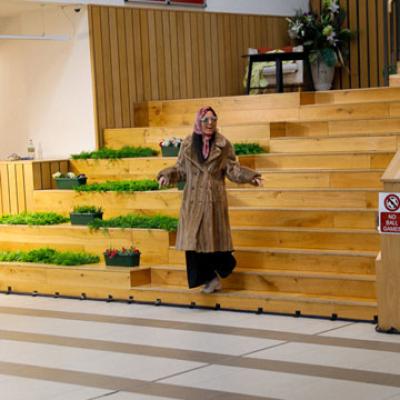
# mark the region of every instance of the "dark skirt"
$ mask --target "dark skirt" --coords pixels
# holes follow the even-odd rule
[[[205,284],[217,276],[217,274],[222,278],[226,278],[232,272],[236,265],[236,260],[230,251],[226,252],[221,252],[203,253],[192,251],[186,251],[186,261],[188,284],[189,288],[193,288]]]

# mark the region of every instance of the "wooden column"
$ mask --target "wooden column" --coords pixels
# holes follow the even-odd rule
[[[395,332],[400,333],[400,234],[381,234],[381,259],[377,261],[376,267],[377,279],[378,323],[378,330],[386,332]],[[400,192],[400,151],[398,151],[382,178],[385,192]]]

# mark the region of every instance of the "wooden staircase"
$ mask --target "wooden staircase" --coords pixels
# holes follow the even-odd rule
[[[144,301],[234,309],[370,320],[376,315],[375,260],[380,249],[380,239],[376,229],[378,193],[382,188],[380,178],[400,144],[400,88],[377,89],[272,95],[211,99],[152,102],[136,107],[138,127],[105,131],[105,141],[109,147],[144,144],[155,147],[163,136],[184,136],[190,132],[194,111],[203,104],[212,104],[219,114],[222,131],[233,141],[258,141],[269,148],[270,152],[262,155],[240,157],[241,163],[261,171],[265,180],[264,188],[228,185],[229,210],[238,265],[234,272],[224,283],[223,291],[210,295],[202,295],[198,289],[187,289],[184,261],[184,254],[174,249],[174,234],[156,233],[160,231],[127,230],[124,234],[112,231],[112,243],[132,240],[139,243],[144,255],[142,268],[120,273],[124,284],[91,286],[80,268],[69,268],[69,274],[76,277],[76,290],[72,284],[37,284],[13,281],[10,272],[1,285],[23,290],[39,290],[49,293],[56,291],[79,296],[82,289],[90,297],[114,297]],[[103,207],[106,217],[134,212],[178,215],[182,193],[175,189],[162,191],[126,194],[106,193],[77,193],[72,191],[36,190],[33,194],[34,209],[44,211],[52,210],[66,214],[74,204],[95,204]],[[155,157],[149,159],[95,160],[70,160],[71,167],[77,172],[85,172],[92,181],[153,178],[158,170],[174,163],[174,159]],[[70,249],[89,241],[99,250],[105,244],[94,234],[64,226]],[[36,246],[34,236],[24,235],[20,241],[21,246]],[[0,242],[3,247],[12,242],[0,227]],[[52,232],[43,228],[44,242],[51,243]],[[60,230],[54,243],[61,248],[64,244]],[[40,270],[40,266],[22,267],[34,269]],[[104,266],[98,266],[103,274],[106,270]],[[5,276],[1,269],[0,278]]]

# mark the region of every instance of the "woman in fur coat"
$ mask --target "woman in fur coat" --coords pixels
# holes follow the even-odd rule
[[[175,184],[180,181],[186,181],[184,190],[177,235],[176,249],[186,251],[186,260],[188,283],[190,289],[204,284],[203,293],[211,293],[222,288],[220,278],[226,278],[234,269],[236,261],[232,254],[233,249],[228,212],[228,205],[225,184],[225,177],[236,183],[250,183],[256,186],[261,186],[261,175],[255,171],[241,166],[236,159],[232,144],[222,135],[217,132],[217,113],[210,107],[203,107],[197,112],[193,134],[185,138],[181,146],[176,165],[160,171],[157,178],[160,186]]]

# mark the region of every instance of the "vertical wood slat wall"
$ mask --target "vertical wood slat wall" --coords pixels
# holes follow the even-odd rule
[[[336,71],[334,86],[336,89],[359,88],[385,86],[385,73],[389,60],[385,57],[384,48],[385,39],[384,38],[384,22],[387,17],[384,12],[384,3],[388,0],[339,0],[340,7],[345,10],[347,14],[345,24],[351,31],[356,32],[356,36],[350,43],[349,61],[348,62],[349,71],[343,68]],[[320,12],[322,0],[310,0],[311,9],[315,12]]]
[[[53,173],[59,171],[63,173],[68,172],[68,160],[56,160],[52,161],[26,161],[0,162],[0,215],[9,214],[15,214],[32,211],[32,201],[33,190],[50,189],[55,189],[54,182],[52,178]]]
[[[121,128],[134,126],[133,104],[144,101],[236,95],[244,93],[242,83],[246,62],[241,56],[247,53],[247,47],[280,47],[288,44],[287,29],[287,22],[284,17],[212,13],[195,11],[178,11],[98,6],[89,6],[90,37],[94,78],[98,132],[102,132],[104,128]],[[102,135],[99,135],[99,145],[102,146]]]

